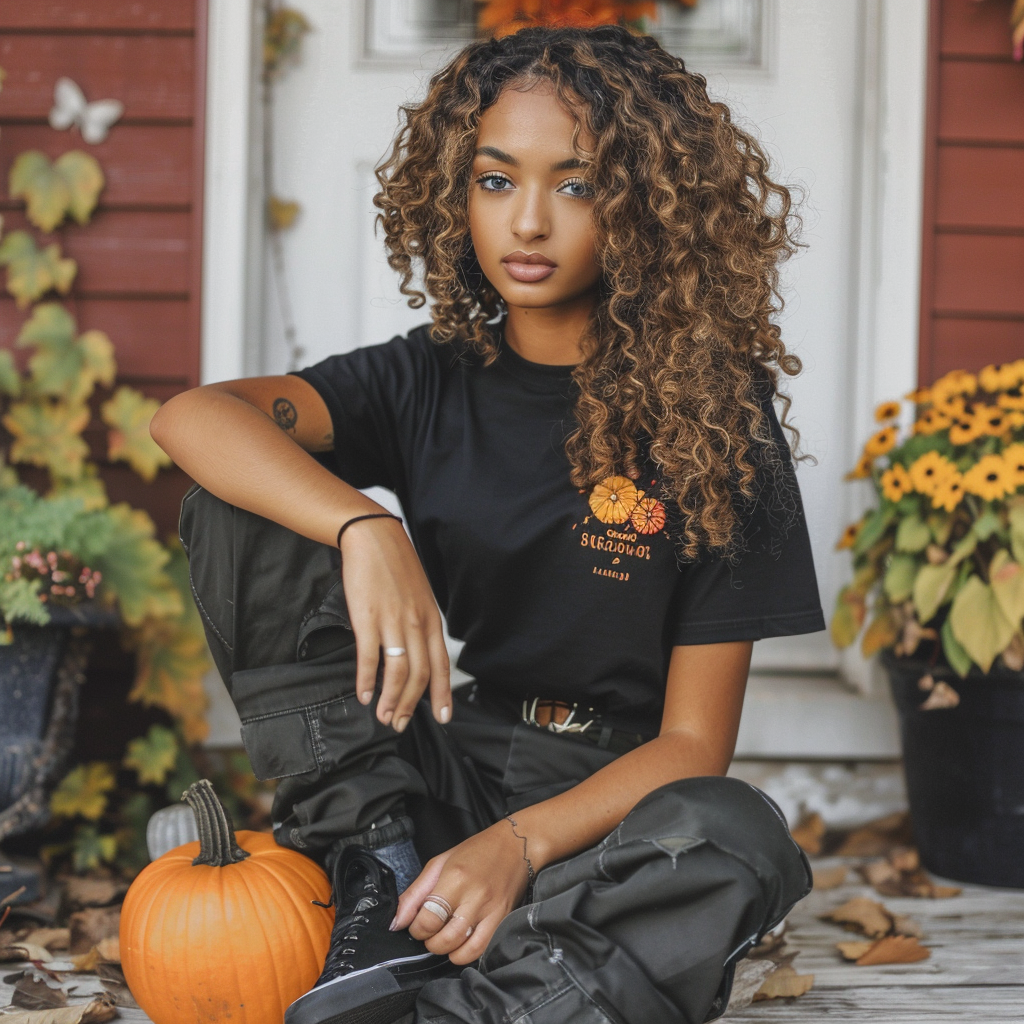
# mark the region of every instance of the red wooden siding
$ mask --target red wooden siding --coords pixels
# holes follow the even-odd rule
[[[162,400],[199,382],[201,239],[206,0],[0,0],[0,65],[8,73],[0,93],[0,206],[6,232],[26,225],[21,205],[7,200],[6,180],[14,156],[27,149],[40,149],[52,157],[78,147],[92,153],[105,169],[106,185],[90,225],[60,228],[64,251],[79,262],[79,272],[67,303],[81,327],[107,331],[116,348],[120,379]],[[100,145],[88,146],[75,129],[57,133],[47,123],[55,81],[63,75],[79,83],[89,100],[114,97],[124,103],[125,113]],[[156,484],[145,486],[124,466],[111,466],[103,470],[112,498],[129,500],[152,511],[162,531],[172,529],[187,480],[178,470],[162,473]],[[6,292],[0,292],[0,346],[11,347],[25,317]],[[93,429],[89,432],[98,443],[102,436]]]
[[[932,0],[930,22],[919,377],[923,385],[954,368],[976,369],[988,363],[1024,357],[1024,66],[1011,60],[1009,32],[1010,0]]]

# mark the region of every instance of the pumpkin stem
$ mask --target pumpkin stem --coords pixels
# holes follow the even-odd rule
[[[238,846],[230,816],[215,794],[212,783],[206,779],[201,779],[191,785],[181,797],[192,809],[196,819],[200,843],[200,854],[192,861],[193,865],[203,864],[221,867],[244,860],[251,855]]]

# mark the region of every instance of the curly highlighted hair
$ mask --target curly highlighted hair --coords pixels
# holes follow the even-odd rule
[[[411,287],[417,259],[430,297],[433,340],[468,345],[490,362],[497,354],[495,331],[488,326],[503,312],[503,300],[479,268],[469,235],[468,202],[474,146],[480,118],[507,86],[523,88],[545,78],[577,122],[573,142],[594,192],[592,211],[602,281],[581,342],[584,356],[573,375],[580,391],[575,406],[576,426],[565,443],[574,485],[583,488],[618,472],[636,476],[646,458],[659,468],[666,496],[676,505],[673,527],[682,556],[693,558],[703,549],[729,555],[743,546],[741,517],[767,476],[781,480],[784,457],[772,439],[764,404],[777,395],[779,372],[799,373],[800,360],[787,352],[773,318],[782,307],[778,266],[797,249],[790,191],[770,178],[767,155],[752,136],[733,123],[727,106],[709,99],[705,80],[650,38],[613,25],[593,29],[529,27],[507,37],[470,44],[432,78],[424,101],[400,107],[404,119],[390,153],[375,170],[380,189],[375,198],[390,266],[401,275],[400,289],[413,309],[425,305],[425,293]],[[582,152],[577,139],[584,129],[597,142],[594,151]]]

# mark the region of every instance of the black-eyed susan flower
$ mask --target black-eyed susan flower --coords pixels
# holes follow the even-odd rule
[[[847,526],[840,537],[835,546],[837,551],[852,548],[855,543],[861,528],[862,522],[857,522]]]
[[[883,423],[896,419],[900,415],[901,407],[901,403],[897,401],[886,401],[877,406],[874,415],[876,422]]]
[[[973,442],[984,434],[984,425],[971,410],[955,417],[949,427],[949,439],[955,445],[962,446]]]
[[[1019,384],[1014,364],[1010,364],[992,364],[985,367],[978,373],[978,381],[981,388],[986,391],[996,393]]]
[[[1002,455],[1011,476],[1015,490],[1024,487],[1024,444],[1016,443],[1005,448]]]
[[[931,388],[918,388],[904,395],[905,399],[912,402],[916,405],[923,405],[930,404],[932,400]]]
[[[895,446],[898,435],[898,429],[894,426],[888,426],[877,432],[866,442],[864,449],[864,454],[873,458],[886,454]]]
[[[1005,411],[991,406],[981,406],[976,409],[974,415],[982,434],[992,436],[1001,436],[1009,427],[1008,417]]]
[[[989,501],[998,500],[1014,490],[1014,477],[1002,455],[986,455],[974,466],[964,474],[964,487],[966,491]]]
[[[1008,410],[1024,410],[1024,388],[1020,385],[1016,385],[1008,389],[997,396],[996,401],[1000,408]]]
[[[928,408],[920,415],[913,425],[913,433],[921,435],[930,435],[949,427],[952,421],[948,415],[940,410],[933,408]]]
[[[978,383],[976,376],[963,370],[955,370],[948,373],[934,383],[931,388],[933,402],[939,404],[957,396],[971,396],[977,391]]]
[[[944,478],[937,486],[931,497],[933,507],[951,512],[960,504],[964,495],[964,477],[956,470],[952,474]]]
[[[888,500],[895,503],[914,490],[914,484],[907,470],[900,464],[896,464],[883,473],[880,479],[880,484],[883,495]]]
[[[844,479],[849,480],[865,479],[871,476],[874,466],[874,459],[871,455],[862,454],[855,466],[845,475]]]
[[[957,472],[956,468],[951,461],[936,451],[931,451],[924,454],[914,461],[909,467],[908,474],[914,489],[926,495],[933,495],[940,483]]]

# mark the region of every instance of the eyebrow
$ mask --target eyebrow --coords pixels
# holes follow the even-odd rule
[[[488,156],[515,167],[519,167],[520,163],[515,157],[494,146],[483,146],[475,150],[474,156]],[[551,166],[551,171],[557,171],[583,168],[587,166],[586,162],[578,158],[570,158],[556,163]]]

